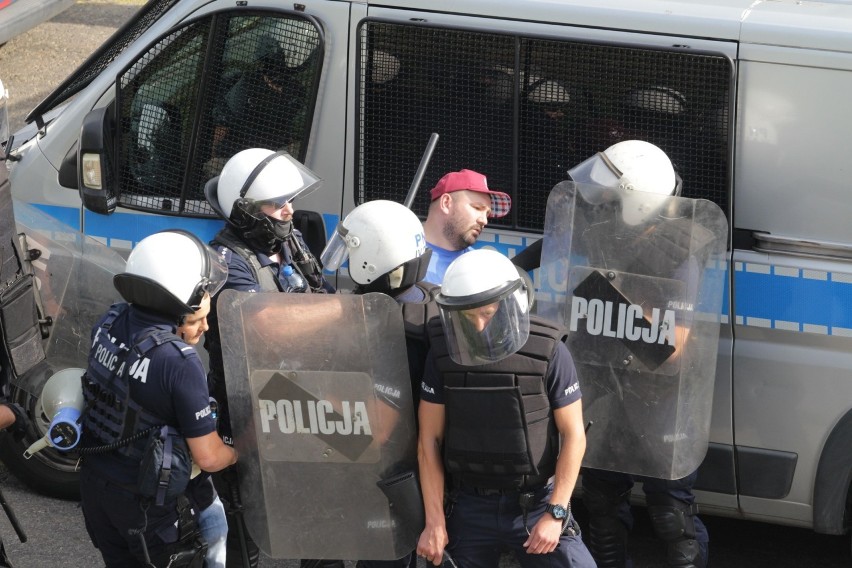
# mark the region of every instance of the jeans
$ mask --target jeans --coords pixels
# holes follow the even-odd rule
[[[205,560],[205,567],[210,568],[225,568],[226,562],[226,540],[228,529],[226,514],[221,501],[217,495],[213,502],[207,508],[200,512],[197,518],[198,526],[203,538],[209,544]]]

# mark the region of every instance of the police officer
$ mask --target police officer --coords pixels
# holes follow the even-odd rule
[[[565,335],[561,328],[529,314],[529,291],[510,260],[492,250],[475,250],[456,259],[447,270],[437,299],[441,317],[429,323],[431,346],[423,379],[419,412],[419,467],[427,522],[416,551],[433,565],[440,565],[447,549],[460,567],[497,567],[501,549],[511,549],[523,567],[542,566],[590,567],[595,565],[579,534],[579,528],[571,513],[570,502],[585,449],[585,442],[579,384],[572,359],[563,342]],[[444,502],[445,476],[451,489],[445,514]]]
[[[600,568],[620,568],[632,565],[627,550],[627,539],[633,523],[629,498],[634,482],[642,482],[649,514],[657,536],[666,542],[668,551],[667,566],[682,568],[703,568],[707,565],[709,537],[706,528],[697,515],[693,487],[697,477],[697,471],[681,479],[670,480],[585,468],[582,475],[583,501],[589,513],[588,546]],[[588,160],[571,170],[575,182],[613,186],[619,179],[631,181],[623,201],[622,213],[625,224],[637,227],[643,237],[641,246],[625,243],[635,254],[634,264],[643,273],[671,274],[681,267],[667,266],[671,258],[683,258],[682,254],[666,254],[689,247],[688,242],[662,241],[649,231],[641,232],[642,227],[658,210],[664,198],[680,192],[680,180],[666,154],[654,145],[643,141],[629,140],[611,146],[604,151],[602,160]],[[688,241],[698,230],[684,230],[681,234]],[[694,287],[697,283],[693,275],[686,274],[688,287]]]
[[[294,121],[305,108],[306,93],[297,76],[299,68],[290,62],[278,39],[272,36],[263,36],[257,44],[255,66],[243,74],[216,105],[213,113],[217,123],[213,135],[213,157],[228,159],[239,151],[254,147],[265,147],[296,152],[299,141]]]
[[[286,153],[259,148],[252,148],[238,153],[227,162],[220,176],[212,179],[205,185],[205,193],[209,203],[228,223],[215,237],[211,244],[223,255],[229,266],[228,288],[249,291],[319,292],[333,290],[323,279],[321,267],[307,246],[300,231],[293,227],[293,200],[307,195],[321,186],[321,180],[312,172]],[[286,278],[290,270],[304,282],[296,284]]]
[[[523,166],[520,174],[522,177],[521,186],[540,195],[539,199],[542,204],[546,203],[547,194],[554,185],[564,180],[567,171],[576,161],[577,153],[571,142],[572,128],[580,129],[575,125],[577,112],[571,109],[582,104],[577,95],[573,96],[567,85],[555,80],[538,79],[529,86],[525,93],[521,108],[523,125],[520,134],[520,159]]]
[[[220,176],[211,179],[204,187],[209,204],[228,222],[210,243],[228,265],[228,278],[223,288],[255,292],[290,292],[294,293],[333,292],[333,287],[325,281],[320,264],[310,251],[301,234],[293,225],[293,200],[306,195],[320,187],[321,181],[316,175],[286,153],[259,148],[253,148],[236,153],[225,165]],[[250,566],[256,566],[260,552],[248,536],[242,523],[235,515],[239,513],[235,484],[228,482],[234,472],[228,471],[213,478],[228,503],[229,539],[228,566],[244,566],[246,554]],[[210,355],[210,384],[213,397],[219,402],[219,431],[225,443],[232,444],[230,421],[214,297],[209,330],[205,337],[205,347]]]
[[[439,286],[423,281],[433,252],[426,245],[422,224],[415,214],[402,204],[385,200],[375,200],[363,204],[352,210],[338,226],[321,256],[322,263],[328,270],[336,270],[348,258],[348,272],[356,286],[354,293],[381,292],[393,297],[402,307],[405,326],[412,391],[416,410],[421,377],[428,348],[428,337],[426,333],[426,321],[438,315],[434,298]]]
[[[195,349],[175,334],[186,318],[203,319],[210,309],[210,297],[222,287],[228,270],[221,258],[190,233],[174,230],[157,233],[142,240],[129,255],[125,272],[114,277],[114,285],[127,303],[114,305],[92,329],[92,347],[82,385],[86,406],[83,412],[80,451],[83,456],[80,479],[83,514],[91,540],[100,551],[107,567],[150,566],[200,566],[207,546],[198,537],[193,512],[185,495],[192,463],[204,471],[217,471],[236,463],[236,451],[222,443],[215,430],[204,369]]]
[[[348,259],[348,272],[355,285],[354,294],[378,292],[391,296],[401,305],[405,325],[407,356],[414,404],[413,408],[402,408],[398,401],[387,400],[389,406],[401,412],[416,412],[419,385],[428,348],[428,337],[426,333],[426,321],[438,314],[434,296],[438,289],[436,285],[423,282],[432,252],[427,248],[421,222],[413,212],[402,204],[385,200],[375,200],[360,205],[351,211],[338,226],[321,256],[322,264],[326,269],[335,270]],[[405,568],[417,560],[412,553],[394,561],[359,560],[358,568]]]

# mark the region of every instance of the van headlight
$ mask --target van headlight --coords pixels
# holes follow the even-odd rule
[[[95,153],[84,153],[82,156],[82,180],[86,187],[99,190],[102,189],[102,179],[101,158],[99,154]]]

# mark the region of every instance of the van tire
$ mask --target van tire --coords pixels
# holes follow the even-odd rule
[[[40,406],[38,415],[34,411],[38,402],[37,397],[16,386],[11,386],[10,400],[19,404],[25,409],[33,425],[32,432],[23,437],[15,436],[8,432],[0,431],[0,459],[9,471],[25,485],[42,495],[61,499],[80,500],[78,464],[77,456],[73,454],[65,455],[51,448],[46,448],[27,459],[23,455],[26,449],[46,431],[48,420],[41,412]],[[40,393],[46,379],[51,373],[49,368],[43,367],[28,373],[25,377],[37,385],[36,391]]]

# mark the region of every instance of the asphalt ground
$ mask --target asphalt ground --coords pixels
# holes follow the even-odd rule
[[[0,76],[10,94],[9,109],[12,131],[24,125],[24,117],[143,4],[142,0],[79,0],[72,8],[0,47]],[[0,467],[0,488],[28,537],[27,543],[20,543],[6,516],[0,512],[0,532],[11,560],[17,568],[57,566],[82,567],[102,565],[97,550],[93,548],[86,533],[78,502],[51,499],[34,493]],[[838,568],[852,566],[849,537],[818,535],[809,530],[718,517],[702,516],[711,536],[711,564],[713,568]],[[631,537],[630,546],[636,568],[665,568],[664,548],[654,537],[644,509],[636,508],[637,522]],[[296,560],[278,560],[262,557],[260,568],[278,567],[297,568]],[[517,561],[506,555],[500,565],[504,568],[517,567]],[[581,525],[585,526],[585,514],[580,501],[575,506]]]

